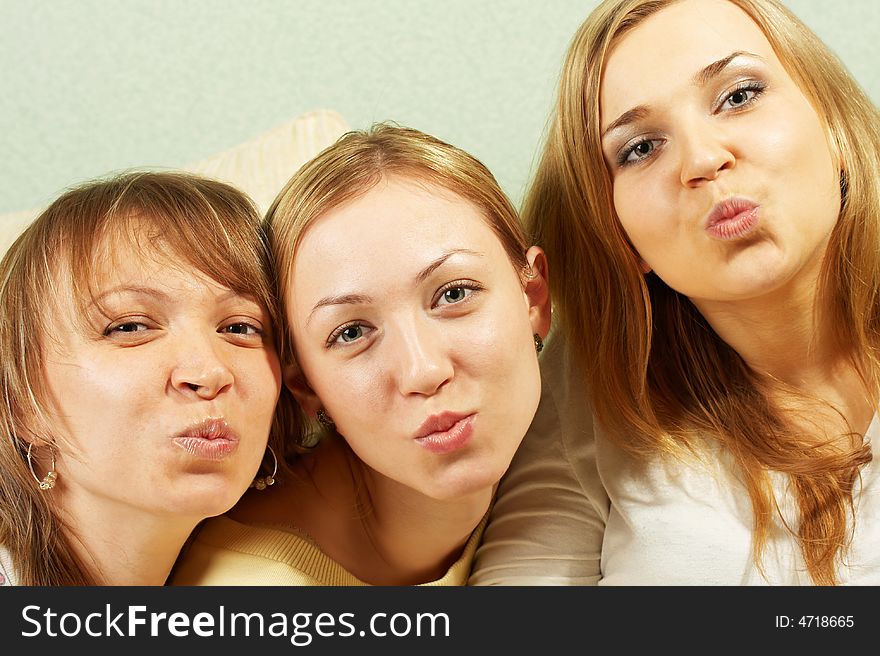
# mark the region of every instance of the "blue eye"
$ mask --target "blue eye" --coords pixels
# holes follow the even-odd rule
[[[766,84],[758,81],[747,81],[739,84],[733,90],[722,98],[718,110],[736,110],[751,104],[763,93],[766,88]]]
[[[367,325],[360,323],[351,323],[337,328],[328,338],[326,343],[327,347],[342,346],[356,342],[360,340],[372,331],[373,329]]]
[[[659,139],[643,139],[623,149],[618,159],[618,165],[622,166],[645,160],[650,157],[661,142]]]
[[[346,328],[341,332],[338,338],[345,342],[349,343],[358,339],[363,336],[363,330],[361,325],[354,325]]]
[[[437,302],[438,305],[445,305],[454,304],[462,301],[473,293],[472,289],[467,288],[460,286],[447,289],[443,292]]]
[[[484,291],[484,287],[479,283],[470,279],[460,279],[448,282],[444,285],[436,292],[432,303],[432,307],[449,306],[459,304],[469,299],[476,293]]]

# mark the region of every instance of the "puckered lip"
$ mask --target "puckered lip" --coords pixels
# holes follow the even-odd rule
[[[462,413],[449,411],[446,411],[430,416],[422,423],[413,436],[413,439],[419,439],[424,438],[436,433],[440,433],[448,431],[460,421],[472,415],[474,413]]]
[[[191,424],[172,437],[179,438],[197,438],[211,441],[216,440],[238,441],[240,439],[236,432],[232,429],[224,418],[221,417],[217,418],[208,418]]]
[[[703,222],[704,229],[709,229],[718,224],[732,219],[741,214],[753,210],[758,207],[757,203],[747,198],[743,197],[733,196],[716,203]]]

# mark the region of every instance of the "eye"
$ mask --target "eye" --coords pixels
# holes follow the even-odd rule
[[[115,334],[128,334],[146,331],[150,329],[148,325],[144,323],[133,321],[128,321],[123,323],[114,324],[108,327],[104,332],[104,336],[111,336]]]
[[[339,346],[343,346],[360,340],[374,329],[362,323],[350,323],[339,327],[329,336],[326,343],[328,347]]]
[[[441,287],[436,294],[432,303],[432,307],[455,305],[464,302],[475,293],[485,289],[478,283],[471,280],[456,280],[448,283]]]
[[[244,336],[260,336],[264,333],[261,329],[251,324],[244,322],[238,322],[226,326],[220,329],[220,332]]]
[[[363,327],[359,325],[354,325],[346,328],[341,332],[338,338],[344,342],[349,343],[358,339],[363,336]]]
[[[438,305],[451,304],[457,303],[463,300],[472,294],[474,290],[459,286],[448,289],[442,293],[437,303]]]
[[[736,110],[751,104],[762,94],[766,87],[766,84],[756,81],[748,81],[739,84],[730,92],[722,98],[718,111],[727,110]]]
[[[646,160],[653,155],[654,151],[663,141],[659,139],[642,139],[634,143],[625,146],[621,152],[617,162],[619,166],[624,166]]]

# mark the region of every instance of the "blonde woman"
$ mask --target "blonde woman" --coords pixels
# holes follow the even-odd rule
[[[524,212],[558,275],[553,284],[561,321],[544,359],[545,393],[537,419],[502,488],[472,578],[474,584],[880,584],[880,479],[871,460],[878,423],[880,323],[880,137],[878,112],[829,49],[776,0],[608,0],[592,13],[575,36],[564,65],[552,128]]]
[[[291,349],[285,357],[285,382],[306,414],[323,425],[323,439],[310,453],[288,452],[291,473],[263,491],[254,490],[227,516],[206,522],[179,565],[173,582],[185,584],[360,585],[464,585],[494,490],[533,418],[541,391],[537,354],[549,326],[549,291],[542,249],[527,246],[517,215],[487,169],[470,155],[422,132],[381,125],[371,131],[350,133],[297,172],[269,210],[267,223],[278,268]]]
[[[281,380],[275,340],[276,307],[270,286],[268,250],[253,205],[244,195],[227,185],[177,173],[132,173],[79,186],[54,201],[9,249],[0,265],[0,372],[3,396],[0,413],[0,574],[4,585],[163,585],[181,548],[199,521],[230,509],[253,480],[265,452]]]

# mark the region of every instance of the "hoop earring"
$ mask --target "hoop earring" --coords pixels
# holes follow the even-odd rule
[[[33,442],[29,442],[28,450],[26,455],[29,468],[34,479],[37,483],[41,491],[46,491],[51,490],[55,486],[57,478],[57,473],[55,470],[56,462],[54,449],[49,445],[51,457],[51,466],[45,477],[41,480],[37,475],[33,466],[32,455]]]
[[[272,475],[261,477],[259,476],[254,478],[253,482],[249,486],[249,488],[254,488],[261,491],[266,489],[269,486],[274,485],[278,467],[278,460],[271,446],[267,445],[267,449],[272,456],[274,464]]]
[[[544,347],[543,341],[539,334],[535,333],[533,335],[535,347],[537,353],[541,353]]]
[[[323,408],[317,411],[316,416],[318,423],[322,426],[326,428],[330,428],[336,426],[332,419],[328,416]]]

